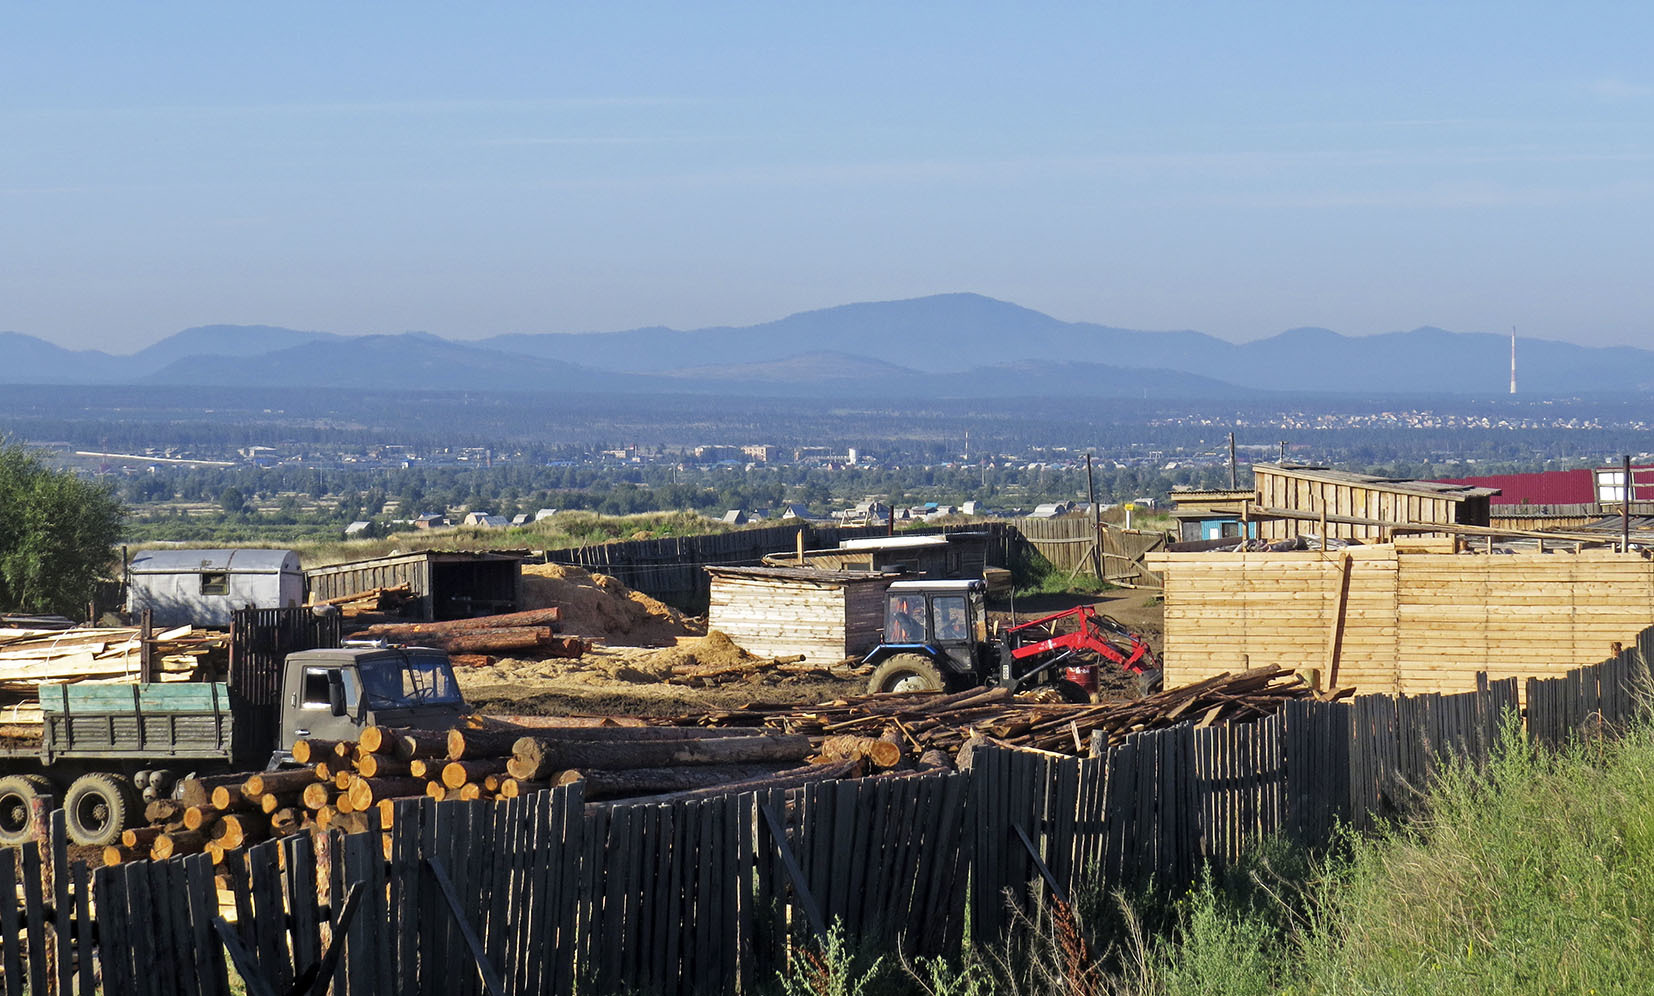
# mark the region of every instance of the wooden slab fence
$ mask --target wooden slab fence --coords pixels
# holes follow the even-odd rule
[[[711,535],[614,542],[545,551],[541,562],[578,566],[616,577],[624,584],[683,610],[699,613],[706,611],[710,594],[704,566],[759,566],[764,555],[796,549],[799,531],[803,529],[806,550],[833,548],[845,539],[886,535],[886,526],[842,526],[813,522],[793,522]],[[903,528],[901,535],[943,534],[956,531],[988,532],[987,562],[994,566],[1006,566],[1013,527],[999,521],[958,526]]]
[[[1314,849],[1325,845],[1339,822],[1363,828],[1410,814],[1433,776],[1450,760],[1486,763],[1518,707],[1517,680],[1508,677],[1457,695],[1366,696],[1343,702],[1296,701],[1260,722],[1201,728],[1195,723],[1137,734],[1081,760],[993,747],[976,751],[970,772],[890,775],[672,804],[585,805],[577,785],[499,802],[398,801],[388,832],[291,837],[227,854],[230,888],[221,894],[206,855],[95,869],[67,860],[62,811],[49,814],[42,842],[0,852],[0,992],[227,996],[232,966],[252,996],[329,990],[335,994],[750,993],[770,984],[834,923],[851,939],[920,955],[956,955],[966,937],[993,944],[1012,924],[1007,897],[1027,910],[1082,888],[1183,890],[1211,863],[1224,866],[1272,835],[1285,834]],[[1613,734],[1647,713],[1654,627],[1616,658],[1527,686],[1528,736],[1545,745]]]

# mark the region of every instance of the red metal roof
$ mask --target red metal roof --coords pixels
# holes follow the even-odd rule
[[[1587,469],[1463,478],[1447,482],[1500,489],[1501,493],[1491,498],[1491,505],[1550,505],[1592,503],[1596,501],[1592,470]]]

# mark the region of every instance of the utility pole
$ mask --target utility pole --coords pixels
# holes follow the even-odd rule
[[[1232,491],[1238,489],[1238,482],[1236,460],[1236,451],[1235,434],[1231,431],[1228,435],[1230,490]]]
[[[1631,457],[1627,453],[1623,458],[1623,479],[1622,528],[1622,552],[1629,552],[1630,518],[1630,506],[1633,494]]]
[[[1094,484],[1092,465],[1092,454],[1088,453],[1086,457],[1086,469],[1088,489],[1088,496],[1094,520],[1094,533],[1093,562],[1096,575],[1100,581],[1103,577],[1102,558],[1102,527]]]

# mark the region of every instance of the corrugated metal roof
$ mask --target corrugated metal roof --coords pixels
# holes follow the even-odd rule
[[[296,553],[287,550],[237,549],[168,549],[143,551],[133,557],[128,566],[129,574],[163,574],[213,572],[248,574],[272,574],[300,571],[300,562]]]
[[[1529,504],[1540,505],[1592,504],[1597,500],[1592,471],[1588,469],[1471,477],[1457,479],[1448,483],[1499,489],[1501,493],[1492,499],[1491,505],[1497,506]]]

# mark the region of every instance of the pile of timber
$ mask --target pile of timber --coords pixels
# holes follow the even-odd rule
[[[698,688],[716,687],[729,684],[770,682],[786,680],[851,680],[864,675],[869,669],[860,666],[858,660],[854,659],[832,665],[809,663],[802,654],[775,658],[763,658],[731,664],[710,665],[688,664],[674,666],[666,683]]]
[[[38,725],[42,722],[37,687],[40,682],[126,683],[138,681],[143,647],[142,630],[136,627],[104,627],[96,628],[44,629],[0,628],[0,724]],[[159,681],[188,681],[194,679],[204,658],[227,653],[228,634],[183,626],[153,635],[150,639]]]
[[[1018,697],[1006,688],[976,689],[951,694],[933,693],[879,694],[852,697],[808,707],[754,705],[702,717],[697,721],[712,727],[767,728],[819,738],[843,736],[884,736],[890,728],[899,732],[907,750],[918,755],[933,750],[957,755],[972,738],[1000,744],[1077,755],[1088,753],[1092,733],[1103,732],[1109,744],[1118,743],[1130,734],[1193,720],[1200,726],[1259,718],[1277,712],[1288,699],[1345,697],[1353,688],[1322,696],[1294,672],[1267,666],[1236,674],[1228,673],[1136,700],[1088,704],[1049,703]]]
[[[342,608],[369,608],[363,604],[359,607],[357,603],[373,602],[372,611],[397,611],[414,599],[411,585],[404,583],[398,585],[373,588],[363,591],[308,603],[312,606],[336,606]]]
[[[395,643],[433,647],[460,655],[495,655],[531,656],[537,659],[580,657],[589,647],[580,638],[556,636],[561,611],[556,607],[468,619],[428,623],[381,623],[368,626],[352,634],[356,637],[385,639]]]
[[[583,782],[586,798],[604,804],[646,797],[651,801],[671,801],[760,788],[792,787],[816,780],[853,776],[895,760],[900,748],[888,744],[875,757],[858,755],[849,737],[837,750],[806,763],[817,750],[808,737],[757,730],[662,726],[609,726],[603,718],[538,720],[533,728],[492,724],[488,728],[423,731],[367,727],[357,741],[298,740],[291,753],[299,766],[278,771],[182,780],[177,799],[156,800],[146,807],[147,826],[128,831],[121,845],[105,848],[104,861],[110,865],[138,857],[163,858],[205,851],[220,865],[227,853],[261,840],[308,831],[381,832],[391,827],[396,801],[429,797],[439,800],[489,800],[513,798],[560,785]]]

